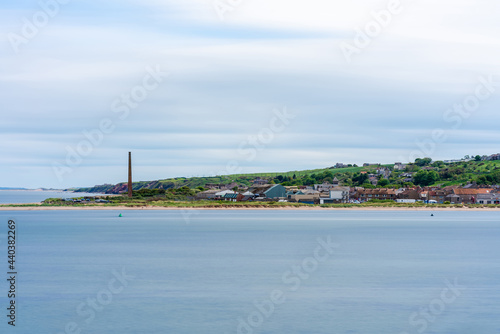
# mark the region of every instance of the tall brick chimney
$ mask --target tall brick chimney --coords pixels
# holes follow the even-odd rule
[[[128,197],[131,198],[132,198],[132,163],[131,152],[129,152],[129,158],[128,175]]]

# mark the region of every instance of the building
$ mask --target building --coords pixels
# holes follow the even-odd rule
[[[287,198],[290,202],[294,202],[310,204],[319,204],[320,202],[320,194],[318,193],[316,194],[310,194],[308,195],[304,194],[300,194],[291,195]]]
[[[376,188],[378,189],[368,189],[358,190],[358,191],[355,196],[359,201],[368,201],[372,199],[387,200],[396,200],[396,193],[394,189]]]
[[[255,194],[252,193],[247,191],[248,192],[246,192],[242,194],[238,194],[237,199],[238,202],[245,201],[251,201],[255,198]]]
[[[368,181],[373,185],[375,186],[377,185],[379,181],[377,177],[373,175],[372,175],[368,177]]]
[[[350,190],[350,195],[349,193],[350,198],[357,198],[357,195],[358,191],[366,189],[362,187],[351,187]]]
[[[350,198],[350,187],[337,187],[331,190],[328,198],[321,198],[320,196],[320,204],[342,203],[348,203]]]
[[[493,189],[489,188],[471,189],[455,188],[452,193],[446,196],[446,200],[454,204],[476,204],[479,194],[488,194],[492,193]]]
[[[381,167],[377,169],[377,174],[382,176],[383,178],[388,179],[392,173],[389,168]]]
[[[405,189],[401,192],[398,193],[397,197],[398,199],[411,200],[420,200],[420,194],[419,189],[413,188],[408,188],[410,189]]]
[[[393,171],[401,171],[405,170],[405,169],[407,165],[400,162],[396,162],[393,169],[395,170]]]
[[[226,193],[223,198],[224,201],[227,201],[236,202],[239,194],[235,193]]]
[[[286,197],[288,199],[289,199],[294,195],[302,195],[306,194],[301,190],[297,189],[287,189],[290,187],[285,187],[287,188]]]
[[[500,204],[500,194],[498,193],[488,193],[486,194],[478,194],[477,197],[477,204]]]
[[[305,189],[300,191],[305,195],[318,195],[319,197],[320,193],[320,192],[316,190],[312,189]]]
[[[436,190],[432,190],[428,192],[428,200],[432,201],[436,201],[437,203],[442,204],[446,201],[446,196],[449,195],[450,192],[443,189],[438,189]]]
[[[257,198],[268,199],[284,199],[286,198],[286,194],[287,192],[285,187],[279,184],[273,185],[268,185],[270,184],[267,185],[255,186],[249,189],[249,192],[254,193]]]
[[[215,200],[224,200],[226,195],[229,194],[237,194],[234,191],[230,190],[222,190],[224,191],[217,192],[214,197]]]

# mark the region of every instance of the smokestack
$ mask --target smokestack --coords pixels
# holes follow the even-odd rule
[[[129,152],[129,159],[128,176],[128,197],[131,198],[132,198],[132,163],[131,152]]]

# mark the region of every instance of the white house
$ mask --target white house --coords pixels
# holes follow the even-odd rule
[[[342,203],[346,203],[349,202],[350,187],[337,187],[330,190],[330,196],[327,198],[320,198],[320,204]]]

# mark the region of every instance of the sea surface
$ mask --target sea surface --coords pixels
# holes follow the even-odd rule
[[[434,216],[424,211],[139,211],[0,211],[0,269],[7,278],[7,228],[9,218],[16,222],[16,328],[7,325],[8,292],[10,285],[5,278],[0,281],[0,333],[102,333],[223,334],[229,333],[378,334],[438,333],[455,334],[500,334],[500,229],[499,214],[494,212],[467,212],[435,211]]]
[[[38,203],[48,198],[73,198],[86,196],[90,196],[103,195],[101,194],[77,193],[72,192],[54,191],[40,191],[18,190],[0,190],[0,204],[15,204]]]

